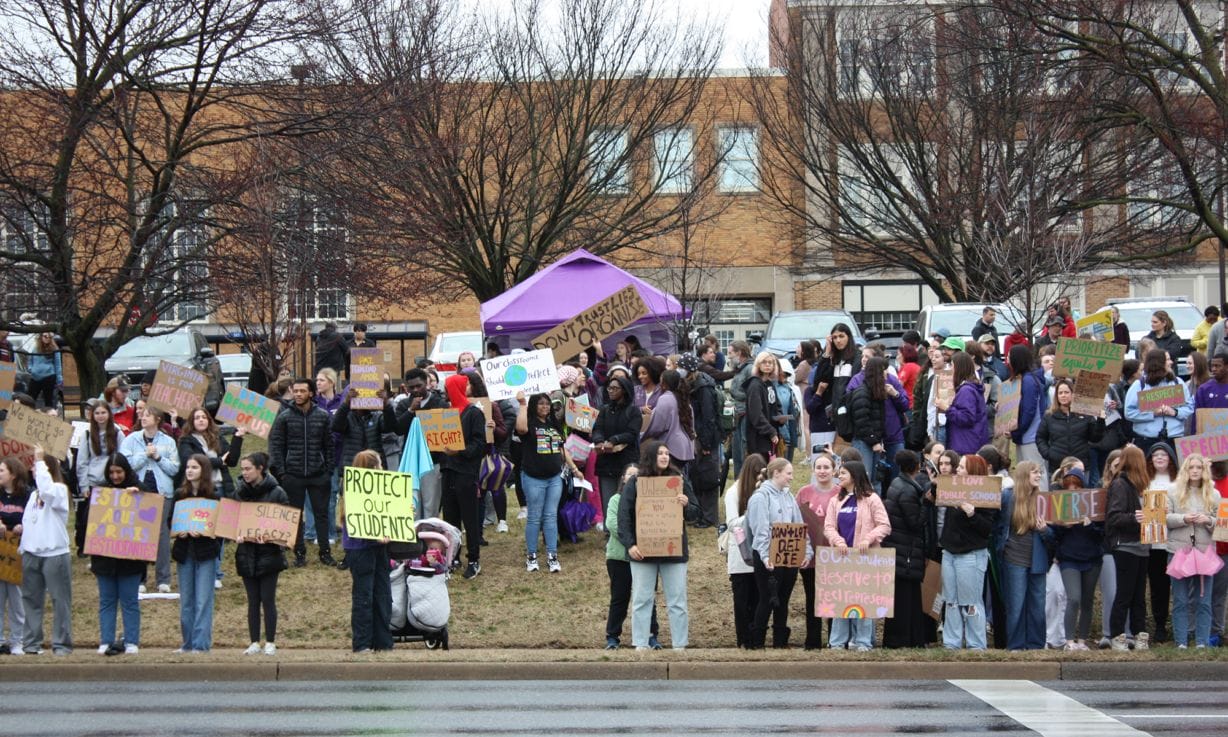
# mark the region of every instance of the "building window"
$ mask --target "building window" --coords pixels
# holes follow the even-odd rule
[[[47,233],[48,212],[40,202],[30,207],[15,205],[6,205],[0,208],[0,242],[4,249],[4,258],[0,260],[0,286],[3,290],[0,306],[6,318],[15,320],[24,315],[33,315],[40,319],[49,320],[53,318],[53,293],[49,274],[45,268],[22,259],[35,255],[50,255]]]
[[[616,128],[602,128],[590,134],[588,149],[590,180],[598,192],[605,194],[620,195],[630,192],[630,175],[628,151],[628,137],[625,130]]]
[[[287,260],[289,265],[288,294],[292,319],[349,321],[353,310],[351,297],[345,286],[349,268],[345,254],[349,235],[342,216],[338,209],[301,197],[287,213],[290,236],[287,242]]]
[[[719,152],[722,156],[722,164],[720,172],[720,188],[722,192],[757,192],[759,188],[759,133],[756,128],[743,126],[721,128],[718,133]]]
[[[690,191],[692,187],[694,163],[694,136],[690,127],[680,127],[658,131],[654,136],[654,163],[657,188],[660,193],[685,193]]]
[[[866,11],[851,17],[837,29],[836,64],[839,95],[848,98],[863,98],[890,94],[898,97],[922,94],[932,91],[934,84],[934,37],[932,24],[911,22],[907,19],[886,20],[892,26],[886,30],[877,30],[872,36],[868,32],[869,24],[865,22]]]
[[[190,201],[166,203],[158,220],[157,229],[146,246],[146,261],[150,264],[146,286],[150,309],[158,310],[158,322],[174,323],[204,319],[208,314],[208,269],[206,258],[209,235],[205,210]]]
[[[937,304],[939,300],[936,294],[927,285],[912,281],[879,280],[862,282],[852,281],[843,281],[843,308],[851,313],[862,331],[874,328],[880,331],[905,331],[915,328],[918,315],[923,306]]]
[[[905,194],[919,200],[924,200],[909,163],[895,144],[884,144],[837,148],[840,190],[840,208],[851,226],[877,236],[899,231],[905,222],[916,223],[916,219],[904,198]],[[932,167],[934,163],[931,149],[923,166]]]
[[[770,298],[744,298],[742,299],[705,299],[698,302],[693,306],[692,323],[698,325],[731,324],[766,324],[772,318],[772,302]]]

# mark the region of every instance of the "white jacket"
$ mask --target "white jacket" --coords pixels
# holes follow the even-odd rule
[[[731,540],[728,545],[727,552],[727,573],[731,575],[750,573],[754,572],[753,566],[746,564],[743,560],[737,543]],[[738,516],[737,512],[739,504],[739,481],[735,479],[725,492],[724,500],[725,510],[725,523],[729,523]]]
[[[19,547],[20,552],[40,557],[53,557],[69,553],[69,536],[67,528],[69,508],[68,491],[65,484],[53,482],[45,462],[36,460],[33,473],[37,490],[26,503],[22,521],[23,531]]]

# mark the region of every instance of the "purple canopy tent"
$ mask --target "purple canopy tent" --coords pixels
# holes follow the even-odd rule
[[[488,342],[496,342],[505,353],[515,348],[530,348],[532,339],[603,300],[629,285],[635,286],[650,313],[626,329],[602,341],[608,355],[613,355],[613,345],[624,335],[634,334],[645,348],[658,355],[676,351],[676,341],[668,323],[684,316],[685,312],[678,300],[602,259],[582,249],[577,250],[538,272],[525,281],[481,305],[480,313],[483,331]]]

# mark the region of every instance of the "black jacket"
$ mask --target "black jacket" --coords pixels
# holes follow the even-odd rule
[[[854,437],[870,446],[883,442],[885,434],[885,401],[872,399],[867,385],[863,384],[854,391],[850,397],[851,410],[854,429]]]
[[[1103,418],[1093,418],[1087,415],[1054,411],[1043,415],[1037,433],[1037,447],[1048,463],[1049,468],[1054,469],[1058,468],[1065,457],[1072,456],[1080,459],[1085,467],[1090,465],[1090,454],[1091,446],[1100,441],[1104,434],[1105,427]]]
[[[702,450],[712,453],[721,443],[721,435],[719,423],[719,414],[723,409],[717,407],[716,385],[711,377],[701,372],[696,372],[693,376],[690,393],[694,426],[694,429]]]
[[[632,477],[622,491],[619,507],[617,535],[619,540],[628,550],[636,544],[636,519],[637,477]],[[695,521],[699,514],[699,503],[693,492],[690,480],[683,475],[683,490],[689,500],[683,512],[681,555],[673,557],[654,557],[644,559],[654,563],[665,563],[684,562],[688,560],[689,551],[686,521]]]
[[[642,415],[639,408],[633,403],[633,388],[629,379],[618,375],[613,380],[618,382],[623,391],[623,401],[617,404],[607,401],[599,410],[590,439],[595,445],[604,442],[626,446],[622,451],[615,453],[602,453],[598,455],[595,468],[597,476],[607,478],[620,478],[627,465],[634,463],[638,460],[638,439],[642,423]]]
[[[477,405],[470,404],[460,414],[460,421],[466,448],[451,455],[443,454],[440,461],[440,467],[462,473],[477,476],[482,458],[486,453],[487,446],[485,440],[485,415]]]
[[[313,374],[318,374],[322,368],[331,368],[340,374],[347,366],[348,352],[345,344],[346,342],[336,330],[326,328],[317,337],[315,343],[315,358],[313,370]]]
[[[219,446],[222,452],[215,458],[211,458],[212,469],[221,472],[222,484],[220,491],[222,496],[231,496],[234,486],[229,469],[237,466],[242,453],[242,437],[235,437],[233,443],[227,443],[224,437],[219,437]],[[175,489],[183,484],[186,461],[194,454],[208,455],[200,442],[194,435],[184,433],[180,438],[178,445],[178,453],[180,462],[179,469],[174,480]]]
[[[1165,350],[1174,362],[1186,353],[1189,344],[1173,331],[1166,333],[1164,337],[1160,338],[1156,337],[1155,332],[1151,331],[1144,337],[1155,342],[1158,349]]]
[[[753,436],[768,439],[778,434],[777,424],[772,419],[779,414],[779,402],[774,389],[756,375],[752,374],[744,383],[747,410],[746,417],[746,432],[748,437]]]
[[[932,373],[928,371],[919,375],[916,380],[913,393],[912,410],[911,420],[906,435],[906,447],[911,450],[922,451],[928,440],[928,402],[933,380]]]
[[[1124,543],[1140,542],[1141,534],[1141,525],[1135,518],[1134,513],[1141,509],[1140,491],[1123,475],[1118,475],[1109,486],[1106,496],[1105,539],[1106,548],[1111,551]]]
[[[187,536],[180,536],[172,539],[170,556],[177,563],[184,563],[189,559],[197,561],[210,561],[217,558],[221,548],[221,539],[202,536],[197,537]],[[189,497],[184,500],[175,499],[175,504],[188,499],[194,499],[199,497]],[[217,499],[218,495],[215,489],[213,497],[200,497]],[[169,530],[163,530],[163,534],[169,534]]]
[[[382,464],[387,467],[382,438],[385,414],[383,411],[352,411],[348,401],[343,401],[332,418],[332,432],[340,434],[342,443],[341,464],[343,468],[351,465],[356,454],[363,450],[374,450],[380,454]]]
[[[252,578],[279,572],[288,568],[285,549],[274,543],[241,542],[237,545],[235,551],[236,572],[242,577]],[[272,475],[266,475],[254,488],[240,477],[237,485],[234,498],[244,502],[268,502],[285,505],[289,505],[288,496]]]
[[[334,463],[334,448],[331,433],[332,418],[328,412],[313,403],[305,413],[293,404],[277,415],[269,436],[270,472],[279,478],[284,475],[306,478],[331,475]]]
[[[939,545],[948,553],[959,554],[987,548],[998,510],[983,508],[976,508],[974,513],[970,518],[958,507],[947,508]]]
[[[90,571],[96,576],[124,576],[141,575],[146,573],[148,562],[141,560],[123,559],[91,554]],[[158,494],[157,489],[146,488],[144,484],[137,482],[135,485],[145,493]],[[169,534],[169,529],[164,529],[162,534]],[[163,504],[170,504],[170,500],[164,500]],[[130,484],[124,484],[125,488]]]
[[[978,319],[971,332],[971,337],[973,341],[979,341],[980,337],[987,333],[992,334],[996,342],[998,342],[999,336],[996,325],[992,325],[986,324],[982,318]]]
[[[882,499],[891,524],[891,531],[881,545],[896,550],[896,571],[899,579],[918,581],[923,579],[926,565],[925,538],[929,515],[922,505],[924,489],[915,479],[901,473],[892,482]]]

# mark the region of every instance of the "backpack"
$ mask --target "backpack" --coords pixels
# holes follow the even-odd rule
[[[852,407],[854,395],[864,387],[859,387],[853,392],[843,392],[833,414],[833,424],[838,435],[847,442],[852,441],[854,434],[854,428]]]
[[[730,544],[736,545],[740,556],[746,565],[753,565],[753,550],[751,544],[751,537],[746,527],[746,516],[742,515],[733,519],[728,523],[726,531],[723,536],[726,546]],[[718,548],[723,551],[728,548],[721,547],[718,539]]]

